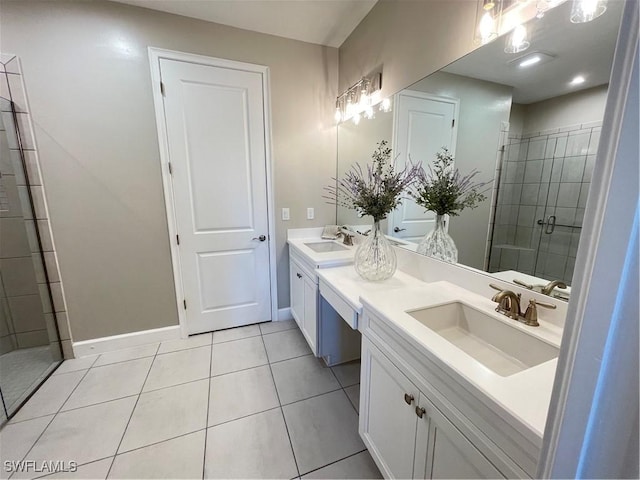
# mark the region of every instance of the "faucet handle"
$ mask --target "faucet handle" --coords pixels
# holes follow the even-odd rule
[[[558,307],[553,304],[548,304],[535,301],[537,300],[533,298],[529,300],[529,305],[526,311],[524,316],[525,324],[529,326],[539,326],[537,312],[537,305],[544,307],[544,308],[555,309]]]

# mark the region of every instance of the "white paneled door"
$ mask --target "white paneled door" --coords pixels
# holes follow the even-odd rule
[[[405,90],[397,95],[395,100],[394,139],[393,148],[397,167],[402,168],[409,162],[422,164],[426,171],[436,159],[435,155],[442,147],[446,147],[455,155],[456,131],[455,121],[458,111],[458,99],[438,97],[420,92]],[[417,242],[435,226],[435,213],[426,211],[407,197],[390,217],[389,226],[391,230],[390,234],[408,240]]]
[[[161,58],[159,63],[162,86],[167,146],[169,156],[180,273],[185,300],[187,332],[192,334],[272,320],[267,195],[266,156],[263,74],[259,72],[205,65]]]

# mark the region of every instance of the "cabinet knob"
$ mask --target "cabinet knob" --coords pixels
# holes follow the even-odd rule
[[[415,410],[416,414],[419,418],[423,418],[423,416],[426,412],[426,410],[422,407],[416,406]]]
[[[414,400],[414,396],[406,393],[404,395],[404,400],[409,406]]]
[[[302,277],[303,276],[299,273],[296,273],[296,275],[300,280]]]

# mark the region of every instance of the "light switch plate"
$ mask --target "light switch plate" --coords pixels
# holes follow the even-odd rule
[[[283,221],[287,221],[290,220],[290,209],[288,208],[282,208],[282,219]]]
[[[314,208],[313,207],[309,207],[308,209],[307,207],[307,219],[309,220],[313,220],[315,216]]]

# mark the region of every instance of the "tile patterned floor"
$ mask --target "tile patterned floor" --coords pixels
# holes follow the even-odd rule
[[[66,361],[21,410],[0,432],[1,478],[272,478],[382,478],[358,434],[359,362],[329,368],[312,355],[294,321],[255,325],[118,351],[96,356]],[[5,462],[23,461],[35,461],[37,470],[10,472]],[[78,463],[77,471],[48,475],[54,462]]]

